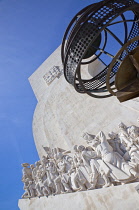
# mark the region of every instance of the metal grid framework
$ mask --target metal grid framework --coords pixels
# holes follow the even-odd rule
[[[95,59],[94,59],[84,62],[84,57],[87,51],[101,33],[104,31],[105,35],[105,39],[102,51],[105,50],[107,39],[106,27],[115,19],[119,16],[122,18],[125,32],[124,43],[120,44],[123,46],[126,42],[135,37],[139,35],[139,25],[137,21],[139,17],[139,4],[132,0],[105,0],[98,3],[93,4],[88,6],[79,12],[72,20],[67,28],[63,38],[61,51],[61,55],[64,68],[64,74],[67,81],[74,86],[77,91],[81,93],[86,93],[94,97],[102,98],[112,95],[107,92],[106,83],[106,78],[107,72],[109,65],[106,66],[98,75],[94,77],[89,80],[83,80],[81,77],[81,67],[80,69],[81,64],[86,64],[92,62],[100,56],[102,52],[97,55]],[[132,11],[135,16],[132,27],[128,37],[127,33],[127,23],[124,14],[127,11]],[[120,64],[119,62],[116,62],[111,73],[110,78],[114,77],[117,71]],[[127,47],[129,52],[135,48],[138,44],[138,41],[136,41]],[[124,59],[128,52],[124,51],[121,55],[120,59],[121,61]],[[114,85],[112,81],[111,86]],[[100,94],[102,92],[105,94]]]

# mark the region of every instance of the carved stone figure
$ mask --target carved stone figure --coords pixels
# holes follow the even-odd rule
[[[109,172],[109,168],[106,165],[101,159],[99,155],[98,155],[96,150],[95,152],[95,145],[98,145],[99,143],[99,138],[96,136],[86,133],[84,133],[83,138],[88,142],[86,143],[90,144],[93,150],[92,154],[91,152],[90,161],[90,165],[91,169],[90,180],[93,185],[94,189],[98,183],[98,185],[101,185],[104,187],[107,187],[111,185],[110,181],[108,177]],[[104,183],[100,178],[101,176],[104,181]]]
[[[23,190],[24,189],[25,190],[24,195],[23,193],[22,198],[27,198],[31,197],[30,191],[29,188],[29,179],[24,176],[23,176],[22,180],[24,184]]]
[[[99,140],[97,144],[97,142],[93,143],[93,147],[94,146],[97,153],[108,166],[111,170],[111,172],[110,172],[112,177],[119,181],[125,182],[130,178],[132,178],[133,179],[138,177],[139,175],[134,169],[134,168],[127,163],[123,158],[121,155],[116,152],[113,152],[113,150],[111,146],[109,144],[103,132],[101,130],[97,136],[98,139],[99,137],[100,143]]]
[[[109,143],[112,147],[114,152],[118,152],[121,156],[124,156],[125,150],[121,147],[121,143],[119,137],[118,139],[118,134],[114,133],[115,132],[112,132],[108,133],[108,135],[110,138],[108,142],[109,142]]]
[[[61,160],[63,159],[59,160],[58,164],[56,165],[58,165],[58,169],[59,175],[61,182],[64,187],[64,192],[72,192],[72,190],[70,186],[70,179],[66,165],[68,164],[66,163],[65,159]],[[62,192],[63,192],[63,188],[61,187]]]
[[[73,164],[70,170],[69,171],[71,182],[71,186],[74,192],[75,191],[81,191],[86,190],[86,188],[84,184],[86,180],[82,173],[74,164],[74,161]]]
[[[136,145],[139,150],[139,128],[137,128],[137,127],[133,125],[129,127],[128,131],[131,141],[131,143]]]
[[[126,160],[130,160],[131,162],[131,164],[137,165],[139,162],[139,128],[133,125],[131,126],[130,127],[126,129],[127,128],[123,129],[126,130],[126,139],[124,136],[125,146],[126,144],[125,148],[126,146],[126,152],[124,156],[125,161]]]
[[[24,175],[31,180],[32,178],[32,173],[28,163],[24,163],[22,164],[21,164],[23,168],[22,171],[23,177]]]
[[[120,140],[124,147],[125,145],[125,147],[128,146],[129,143],[130,145],[129,135],[127,130],[127,126],[126,126],[121,122],[119,125],[120,133],[119,131],[119,136]]]
[[[41,173],[39,169],[40,163],[41,165],[40,161],[37,161],[35,164],[36,166],[33,170],[35,177],[35,182],[37,194],[39,197],[42,196],[43,196],[43,185],[41,177]]]
[[[51,194],[51,191],[48,185],[47,169],[48,161],[46,157],[44,155],[42,158],[41,165],[39,166],[40,176],[43,184],[43,188],[42,191],[43,189],[43,194],[47,196]]]
[[[128,127],[125,124],[121,123],[119,125],[119,133],[114,133],[113,131],[108,134],[109,138],[107,141],[105,134],[101,130],[97,135],[93,135],[88,133],[87,132],[83,134],[83,137],[86,141],[86,146],[80,145],[74,145],[74,154],[69,154],[72,152],[59,148],[55,148],[43,147],[46,152],[46,156],[43,156],[41,160],[36,162],[35,165],[26,163],[21,164],[23,168],[22,171],[23,175],[22,180],[24,184],[24,189],[25,191],[21,198],[31,198],[37,196],[48,196],[52,194],[70,193],[72,192],[96,189],[94,188],[108,187],[112,185],[127,183],[139,180],[139,128],[133,125]]]

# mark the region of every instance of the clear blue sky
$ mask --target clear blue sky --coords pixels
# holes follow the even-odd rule
[[[79,10],[88,5],[99,1],[83,0],[22,0],[0,0],[0,100],[0,158],[1,162],[0,175],[0,210],[17,210],[18,200],[23,193],[23,185],[21,181],[22,174],[21,171],[22,170],[21,163],[26,162],[33,163],[39,159],[34,143],[32,132],[32,119],[34,110],[37,102],[27,79],[51,53],[60,45],[65,29],[72,18]]]

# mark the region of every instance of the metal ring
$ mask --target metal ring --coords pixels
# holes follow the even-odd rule
[[[111,94],[115,96],[116,95],[115,91],[114,93],[110,86],[109,82],[110,78],[110,74],[115,63],[117,59],[118,59],[125,49],[127,49],[128,46],[134,42],[138,40],[139,40],[139,36],[135,37],[127,42],[119,51],[114,58],[111,63],[108,69],[106,79],[106,85],[108,90]]]
[[[106,82],[106,78],[107,72],[109,65],[100,73],[92,79],[86,81],[81,78],[80,65],[89,63],[94,61],[94,59],[87,62],[82,62],[84,56],[89,48],[95,41],[101,32],[104,31],[105,33],[105,29],[113,20],[119,16],[121,16],[123,20],[125,33],[124,43],[122,45],[128,40],[132,38],[138,34],[138,27],[132,27],[130,31],[130,35],[131,36],[127,37],[127,24],[123,13],[127,11],[132,11],[136,15],[138,15],[137,11],[139,7],[138,3],[132,0],[106,0],[101,2],[90,5],[85,8],[78,13],[73,19],[69,25],[65,33],[62,44],[61,53],[62,60],[64,67],[64,74],[67,81],[74,86],[77,91],[81,93],[86,93],[91,96],[100,98],[110,96],[111,94],[100,96],[100,91],[104,92],[104,85]],[[118,65],[115,64],[113,72],[109,74],[109,77],[113,77],[118,69]],[[106,44],[106,39],[103,47],[104,49]],[[98,59],[101,53],[99,53],[97,57]],[[124,58],[125,54],[122,54],[122,58]],[[98,91],[98,95],[93,94],[94,92],[97,93]],[[112,86],[112,82],[109,86]],[[67,38],[67,43],[65,42]],[[118,37],[117,40],[118,42]],[[97,78],[102,78],[100,79]]]

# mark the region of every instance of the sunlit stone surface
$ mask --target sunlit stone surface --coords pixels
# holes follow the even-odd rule
[[[116,97],[112,97],[104,99],[96,99],[89,96],[85,94],[81,94],[77,93],[71,85],[65,80],[64,75],[58,76],[48,85],[44,77],[51,70],[55,66],[62,70],[62,67],[60,55],[60,46],[47,60],[39,67],[29,79],[30,83],[38,101],[34,114],[33,123],[33,133],[36,146],[40,157],[45,154],[42,146],[59,147],[64,149],[71,150],[74,144],[84,144],[84,141],[82,137],[82,132],[86,131],[93,134],[97,134],[101,130],[105,133],[112,131],[117,131],[117,126],[121,121],[128,126],[133,125],[133,124],[137,125],[137,119],[139,116],[139,98],[122,103],[119,102]],[[102,64],[97,60],[94,65],[94,69],[91,65],[91,67],[94,71],[102,69]],[[89,66],[84,66],[85,72],[87,73],[89,67],[89,72],[91,71]]]
[[[42,147],[49,147],[54,148],[58,147],[63,149],[72,151],[74,145],[85,145],[85,142],[82,136],[84,132],[87,132],[96,135],[101,129],[106,135],[111,131],[118,132],[118,125],[121,121],[128,126],[133,125],[139,126],[137,119],[139,116],[139,98],[125,102],[120,104],[116,97],[112,97],[104,99],[98,99],[92,98],[85,94],[78,94],[71,85],[66,82],[62,72],[62,67],[60,55],[60,46],[34,73],[29,79],[31,85],[38,102],[34,113],[33,122],[33,133],[36,147],[41,160],[43,155],[46,155],[45,151]],[[43,197],[39,198],[23,199],[19,200],[19,206],[21,210],[29,210],[33,209],[40,210],[46,209],[67,210],[72,208],[72,210],[77,209],[89,210],[92,209],[116,209],[128,209],[138,209],[139,203],[139,194],[135,188],[138,184],[138,182],[119,186],[113,186],[105,189],[101,189],[57,195],[55,196]],[[102,67],[104,65],[97,60],[93,66],[83,66],[86,78],[89,78],[89,73],[92,75],[91,69],[93,68],[94,72],[99,71]]]
[[[139,195],[136,190],[135,188],[139,183],[133,183],[131,184],[130,184],[102,189],[80,192],[65,194],[55,195],[57,196],[46,197],[27,199],[20,199],[19,202],[19,206],[21,210],[72,210],[122,210],[120,209],[127,210],[138,210],[139,208]]]

